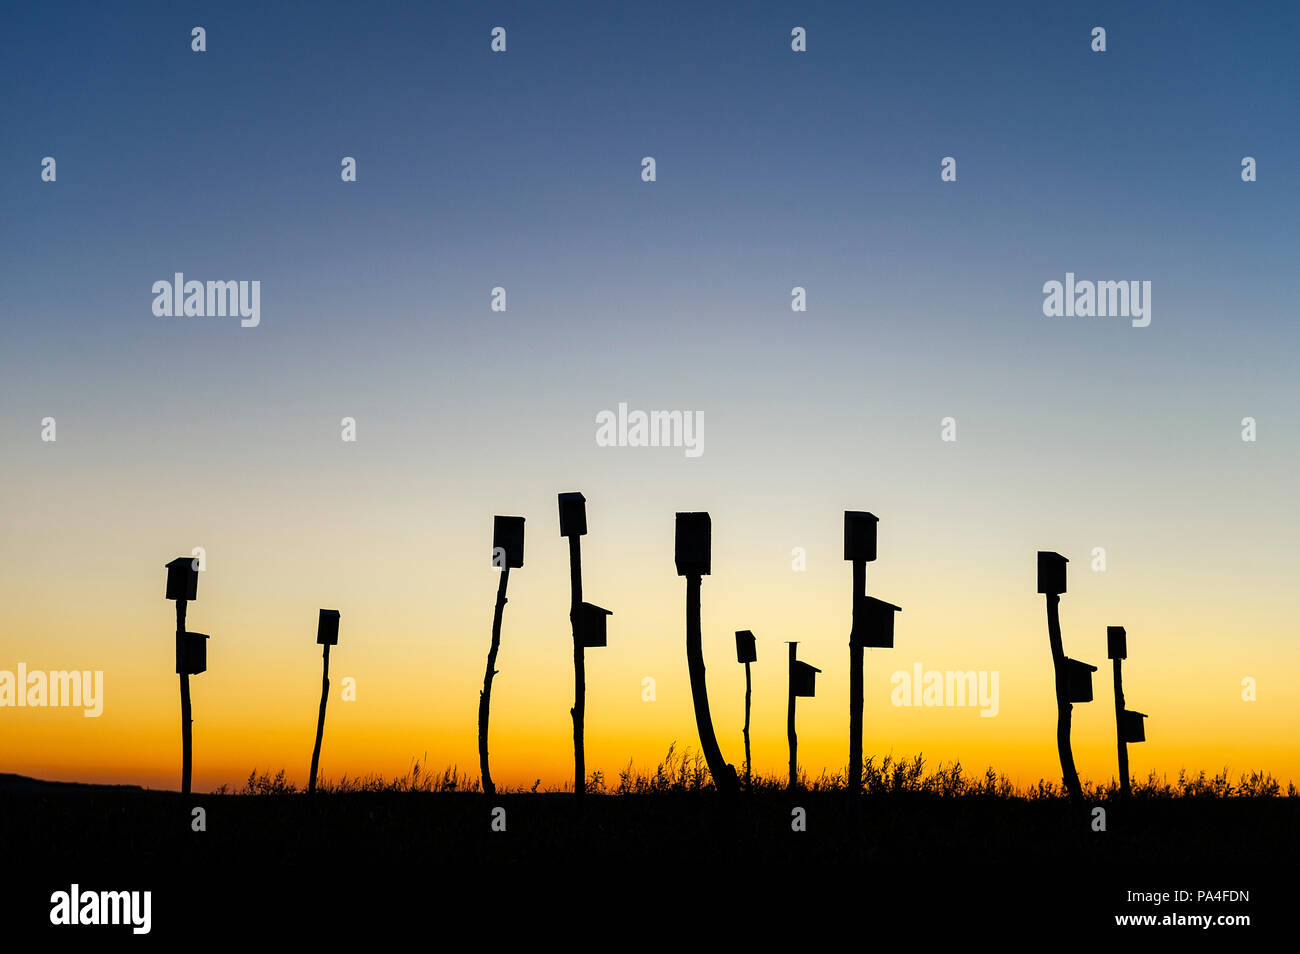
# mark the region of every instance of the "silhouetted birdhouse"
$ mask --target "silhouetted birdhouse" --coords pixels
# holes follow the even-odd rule
[[[340,614],[338,610],[320,609],[319,613],[317,643],[323,645],[337,645]]]
[[[578,608],[577,628],[583,648],[603,647],[607,646],[606,622],[608,616],[613,612],[583,601]]]
[[[1121,715],[1121,729],[1122,741],[1127,743],[1145,742],[1144,721],[1147,715],[1133,710],[1123,709]]]
[[[206,642],[210,636],[189,631],[179,635],[177,640],[176,669],[177,674],[200,674],[206,671]]]
[[[496,515],[494,519],[493,544],[493,558],[495,566],[498,551],[504,551],[504,567],[513,568],[522,567],[524,555],[524,528],[525,518]],[[561,509],[562,531],[561,536],[565,535],[563,531],[563,505]],[[585,517],[581,533],[585,533]]]
[[[756,638],[752,632],[747,630],[735,632],[737,657],[739,663],[746,663],[756,661]]]
[[[585,535],[587,531],[585,508],[585,498],[581,492],[572,492],[558,494],[560,529],[561,537],[579,536]]]
[[[1092,673],[1096,671],[1097,667],[1074,659],[1066,658],[1068,701],[1072,703],[1084,703],[1091,702],[1093,698],[1092,681]]]
[[[849,561],[860,561],[871,562],[877,559],[877,529],[878,517],[868,512],[846,511],[844,522],[844,560]]]
[[[1038,565],[1038,585],[1037,592],[1041,594],[1062,594],[1066,592],[1066,566],[1068,559],[1058,553],[1047,551],[1038,551],[1037,555]]]
[[[822,671],[806,663],[797,660],[792,663],[790,672],[791,688],[793,695],[811,697],[815,695],[815,674]]]
[[[173,560],[165,565],[168,571],[166,590],[166,598],[170,600],[182,600],[191,601],[196,600],[198,573],[193,567],[195,557],[181,557]]]
[[[857,646],[877,648],[894,648],[894,614],[902,608],[871,596],[861,596],[861,616],[855,616],[851,636],[852,643]]]
[[[1126,629],[1121,626],[1107,626],[1108,659],[1126,659]]]
[[[708,512],[678,512],[676,516],[675,535],[675,561],[679,576],[704,575],[710,574],[711,544],[711,520]]]

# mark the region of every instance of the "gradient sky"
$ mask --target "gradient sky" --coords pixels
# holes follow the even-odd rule
[[[1058,777],[1050,658],[1033,551],[1055,549],[1073,560],[1062,616],[1066,653],[1105,668],[1105,626],[1128,627],[1127,702],[1148,714],[1147,743],[1129,747],[1133,773],[1264,769],[1300,781],[1300,701],[1296,277],[1300,13],[1293,4],[1007,5],[671,4],[136,4],[11,6],[0,41],[0,450],[0,669],[104,669],[106,711],[0,709],[0,772],[178,786],[178,704],[163,562],[203,545],[209,560],[188,625],[211,636],[208,672],[193,679],[196,790],[242,779],[255,766],[306,781],[319,692],[318,607],[343,613],[331,675],[357,679],[357,702],[331,701],[322,758],[324,775],[405,772],[413,757],[477,772],[475,722],[497,577],[488,565],[493,513],[527,517],[526,566],[513,574],[493,699],[493,774],[499,784],[572,783],[567,549],[557,530],[556,492],[586,493],[585,596],[613,610],[608,648],[588,651],[587,768],[651,767],[671,743],[696,748],[684,649],[684,585],[672,566],[673,511],[711,511],[714,573],[703,584],[703,626],[713,717],[726,759],[742,762],[743,668],[734,662],[733,630],[758,634],[753,741],[757,771],[783,770],[787,639],[822,670],[816,699],[800,701],[800,761],[813,773],[845,764],[851,567],[840,558],[844,509],[880,515],[880,559],[868,569],[868,592],[902,605],[895,649],[867,653],[865,751],[997,767],[1019,781]],[[151,284],[178,271],[193,279],[261,280],[262,325],[153,316]],[[1152,281],[1153,322],[1044,318],[1041,286],[1066,275]],[[889,674],[913,666],[1000,671],[1000,712],[892,707]],[[706,452],[595,446],[595,414],[618,407],[703,411]],[[1093,704],[1075,707],[1075,756],[1082,776],[1101,781],[1116,773],[1108,670]],[[340,182],[340,157],[357,157],[358,182]],[[957,157],[958,182],[939,182],[941,157]],[[808,53],[790,52],[791,27],[808,29]],[[508,29],[508,53],[491,53],[489,30]],[[790,311],[793,285],[808,288],[808,312]],[[190,52],[192,26],[206,27],[208,52]],[[1089,50],[1094,25],[1108,29],[1107,53]],[[507,287],[509,311],[489,311],[495,285]],[[45,155],[57,158],[58,182],[39,181]],[[1258,679],[1258,702],[1241,701],[1241,678]],[[1242,417],[1257,418],[1258,442],[1240,440]],[[1258,159],[1259,181],[1240,181],[1245,155]],[[43,417],[57,418],[58,442],[40,441]],[[791,572],[791,548],[807,548],[807,572]],[[342,417],[357,419],[358,441],[340,441]],[[944,416],[957,418],[958,441],[939,440]],[[645,155],[656,157],[658,182],[639,179]],[[1106,573],[1088,570],[1096,546],[1108,552]],[[657,679],[657,701],[642,702],[643,677]]]

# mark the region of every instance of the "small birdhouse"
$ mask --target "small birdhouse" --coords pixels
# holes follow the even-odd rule
[[[493,565],[511,568],[522,567],[524,554],[524,529],[525,517],[494,516],[493,541]],[[504,563],[497,564],[499,550],[504,552]],[[585,520],[581,531],[585,533]]]
[[[679,576],[704,575],[710,574],[711,540],[711,520],[708,512],[678,512],[676,516],[675,539],[675,561]]]
[[[1037,556],[1038,584],[1037,592],[1041,594],[1062,594],[1066,592],[1066,566],[1068,559],[1058,553],[1047,551],[1038,551]]]
[[[806,663],[796,660],[791,663],[790,675],[791,691],[794,696],[800,696],[811,697],[815,695],[815,674],[822,671]]]
[[[1124,709],[1121,713],[1120,734],[1124,743],[1135,743],[1145,741],[1144,721],[1146,714],[1132,710]]]
[[[854,617],[851,641],[854,646],[878,648],[894,648],[894,613],[901,611],[901,607],[869,596],[862,596],[859,611]]]
[[[579,492],[571,492],[558,494],[560,529],[560,536],[565,537],[586,535],[587,530],[585,507],[585,497]]]
[[[1126,659],[1126,629],[1121,626],[1107,626],[1108,659]]]
[[[756,638],[752,632],[747,630],[735,632],[737,657],[739,663],[747,663],[756,661]]]
[[[191,632],[186,632],[177,636],[176,669],[177,674],[200,674],[206,671],[206,641],[210,638],[206,634]]]
[[[320,609],[319,613],[317,643],[323,645],[337,645],[340,614],[338,610]]]
[[[606,623],[608,618],[613,612],[590,603],[583,602],[579,604],[576,627],[581,644],[584,648],[605,647],[607,643]]]
[[[871,562],[877,559],[877,531],[878,517],[868,512],[846,511],[844,517],[844,560],[849,561],[860,561]]]
[[[166,564],[167,572],[166,598],[170,600],[182,600],[191,601],[196,600],[198,573],[193,567],[195,558],[191,557],[179,557]]]
[[[1092,674],[1098,668],[1080,661],[1068,658],[1065,661],[1066,666],[1068,701],[1072,703],[1086,703],[1093,701]]]

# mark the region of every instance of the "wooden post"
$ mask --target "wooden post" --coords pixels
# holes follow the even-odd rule
[[[1058,751],[1064,783],[1071,798],[1078,803],[1082,798],[1082,790],[1073,759],[1070,742],[1070,732],[1072,705],[1069,701],[1068,676],[1059,620],[1059,594],[1047,593],[1046,600],[1050,644],[1053,659],[1058,716],[1057,737]]]
[[[1113,658],[1114,693],[1117,735],[1118,759],[1120,776],[1121,796],[1126,797],[1131,795],[1128,764],[1127,745],[1124,736],[1123,712],[1124,708],[1121,668],[1123,661],[1119,658]]]
[[[192,728],[191,705],[189,686],[189,674],[181,671],[179,678],[181,702],[182,752],[182,795],[189,796],[191,789],[192,749]],[[176,599],[177,622],[176,641],[179,658],[184,659],[186,617],[186,599]]]
[[[686,646],[689,676],[695,715],[703,754],[716,788],[722,794],[733,794],[737,788],[737,782],[733,768],[724,761],[713,729],[707,694],[703,656],[700,614],[702,574],[692,573],[687,576],[686,626]]]
[[[745,720],[743,732],[745,751],[745,786],[746,792],[752,792],[752,764],[750,742],[750,716],[752,689],[751,670],[751,664],[747,661],[745,665],[746,682],[745,703]]]
[[[488,795],[495,795],[495,788],[490,775],[488,749],[488,731],[490,700],[493,678],[496,673],[495,664],[499,648],[504,606],[507,602],[506,594],[509,574],[509,566],[502,566],[494,613],[490,648],[487,660],[483,689],[480,695],[478,726],[478,739],[482,786],[484,793]]]
[[[570,616],[573,639],[575,682],[575,702],[572,710],[574,747],[575,753],[575,796],[581,799],[585,791],[585,762],[584,739],[585,704],[585,656],[580,631],[579,614],[582,597],[580,535],[574,534],[569,536],[571,583],[571,609]]]
[[[323,669],[322,688],[316,735],[311,764],[309,783],[309,794],[315,794],[319,760],[322,742],[329,688],[329,679],[328,675],[330,651],[330,643],[325,643],[323,647]]]
[[[794,666],[796,661],[797,643],[789,642],[789,667],[790,673],[787,724],[787,732],[789,747],[789,777],[788,790],[793,791],[797,788],[797,738],[795,726],[796,702],[795,689],[793,679]]]
[[[853,614],[850,644],[850,675],[849,712],[850,730],[849,763],[849,791],[851,800],[860,794],[862,773],[863,697],[863,675],[864,653],[862,639],[854,637],[853,633],[858,632],[858,628],[865,625],[863,599],[865,595],[866,563],[862,560],[853,560]]]

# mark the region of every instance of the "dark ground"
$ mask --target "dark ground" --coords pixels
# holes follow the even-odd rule
[[[1091,831],[1089,817],[1060,800],[894,793],[864,797],[856,818],[847,812],[844,793],[761,793],[729,807],[711,792],[589,796],[580,816],[572,795],[379,792],[317,795],[180,795],[131,789],[0,785],[0,934],[7,940],[40,929],[98,940],[128,928],[49,928],[50,894],[77,882],[84,889],[153,891],[153,937],[240,935],[259,943],[344,934],[492,942],[562,943],[569,947],[698,943],[724,931],[734,943],[785,938],[819,946],[848,934],[863,939],[915,935],[915,942],[1015,940],[1052,928],[1069,936],[1100,930],[1157,933],[1183,943],[1194,934],[1230,944],[1294,918],[1300,800],[1289,798],[1166,798],[1107,804],[1107,832]],[[1253,926],[1115,928],[1115,914],[1251,914]],[[1130,903],[1127,891],[1249,890],[1249,902]],[[190,808],[206,808],[207,832],[190,831]],[[791,831],[791,809],[807,809],[807,831]],[[492,807],[506,809],[506,832],[490,830]]]

